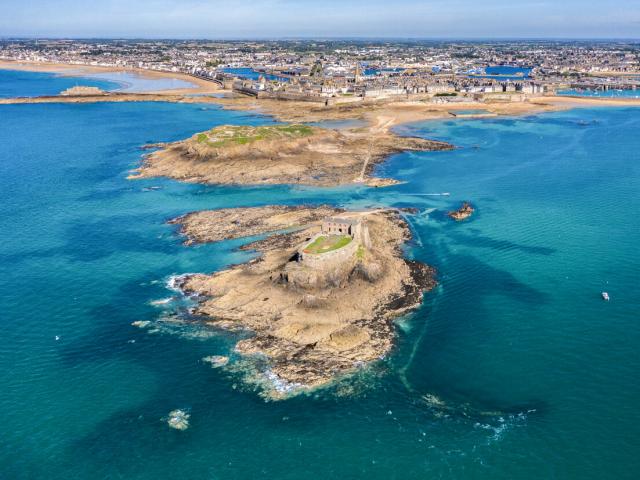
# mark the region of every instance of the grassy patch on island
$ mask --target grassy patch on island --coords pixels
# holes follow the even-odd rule
[[[250,126],[222,126],[214,128],[207,132],[197,134],[196,141],[215,148],[234,145],[243,145],[261,140],[284,139],[300,138],[312,135],[314,132],[313,128],[307,125],[299,124],[290,124],[288,125],[282,125],[260,126],[256,127]]]
[[[320,236],[313,242],[305,247],[304,253],[319,254],[336,250],[349,244],[352,240],[351,236],[330,235],[326,236]]]

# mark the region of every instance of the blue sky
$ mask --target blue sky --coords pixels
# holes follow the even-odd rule
[[[317,37],[518,38],[640,38],[640,0],[397,0],[245,0],[6,0],[0,0],[0,36],[137,37],[214,38]]]

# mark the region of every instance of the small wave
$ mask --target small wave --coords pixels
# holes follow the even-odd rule
[[[187,278],[193,275],[193,273],[186,273],[182,274],[171,275],[166,282],[166,287],[171,290],[180,293],[184,293],[182,290],[182,286]]]
[[[294,382],[289,382],[281,378],[276,374],[270,370],[267,370],[264,375],[266,379],[270,382],[274,390],[280,394],[290,394],[305,388],[303,384],[298,383]]]
[[[173,297],[168,297],[162,299],[154,300],[150,301],[149,304],[155,306],[163,306],[169,304],[176,299]]]
[[[192,340],[207,340],[220,335],[219,331],[198,322],[190,321],[178,313],[166,313],[153,322],[153,329],[148,330],[149,333],[158,334],[163,334],[176,335],[183,339]]]
[[[250,357],[241,357],[224,367],[225,372],[232,376],[238,378],[241,382],[232,384],[234,389],[239,388],[242,390],[254,392],[265,401],[277,401],[287,399],[309,390],[303,385],[287,381],[281,378],[267,366],[265,359],[261,356],[252,356]]]
[[[509,429],[522,425],[526,422],[529,413],[533,413],[537,410],[533,409],[522,412],[516,414],[502,415],[496,419],[497,424],[484,423],[476,422],[473,428],[486,430],[492,433],[488,439],[489,443],[501,440]]]
[[[138,320],[131,323],[132,326],[143,329],[146,328],[151,325],[152,322],[147,320]]]
[[[159,307],[170,304],[171,303],[175,301],[177,299],[174,297],[169,297],[165,298],[161,298],[157,300],[153,300],[149,301],[149,305],[153,305],[155,307]]]

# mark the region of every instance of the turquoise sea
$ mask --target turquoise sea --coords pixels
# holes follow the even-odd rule
[[[248,67],[231,67],[227,68],[223,68],[223,72],[227,73],[232,74],[238,77],[256,81],[262,76],[267,80],[288,81],[288,77],[284,77],[276,75],[264,73],[258,71]]]
[[[141,93],[151,91],[188,88],[193,87],[192,83],[183,80],[171,78],[149,78],[129,72],[106,72],[83,74],[76,76],[70,76],[48,73],[7,70],[0,70],[0,98],[23,97],[29,97],[47,95],[55,95],[66,89],[77,85],[98,87],[106,91],[114,91],[130,93]]]
[[[624,98],[640,98],[640,90],[622,89],[600,90],[582,89],[580,90],[572,89],[562,90],[557,92],[558,95],[580,96],[587,97]]]
[[[640,244],[640,109],[579,109],[530,117],[428,122],[401,126],[399,132],[452,141],[460,148],[453,151],[398,154],[379,167],[381,173],[407,182],[390,188],[208,187],[161,180],[128,181],[126,172],[138,164],[144,143],[175,140],[222,123],[258,124],[273,120],[246,112],[222,111],[215,106],[159,103],[0,105],[0,413],[0,479],[365,479],[636,479],[640,474],[640,261],[637,249]],[[415,234],[406,254],[437,266],[441,285],[426,297],[423,307],[399,322],[397,347],[391,356],[334,388],[278,402],[265,402],[258,389],[246,387],[237,373],[210,368],[200,358],[229,352],[235,339],[229,334],[169,321],[185,302],[165,286],[172,274],[214,271],[251,255],[236,251],[239,241],[185,248],[168,219],[196,209],[302,202],[359,207],[381,205],[419,208],[419,213],[408,217]],[[444,213],[467,199],[478,208],[471,222],[448,222]],[[0,91],[33,94],[29,83],[0,71]],[[176,407],[190,412],[190,427],[182,432],[166,425],[166,415]],[[147,330],[130,326],[137,319],[152,322]],[[61,78],[50,76],[53,91],[61,91]],[[604,289],[612,296],[609,303],[599,297]]]
[[[118,86],[114,89],[120,92],[133,93],[141,93],[154,91],[191,88],[195,86],[193,83],[176,78],[166,77],[145,77],[136,73],[126,72],[104,72],[87,74],[83,75],[83,78],[114,83]]]
[[[489,66],[485,68],[485,74],[480,76],[483,78],[492,78],[506,80],[519,80],[528,79],[533,68],[527,68],[515,66],[503,65],[498,66]]]
[[[79,77],[61,76],[49,73],[31,72],[24,71],[4,70],[0,70],[0,98],[25,97],[29,97],[51,95],[57,95],[62,91],[78,85],[98,87],[104,90],[115,90],[119,88],[120,84],[100,78],[90,78],[84,77],[81,81]]]

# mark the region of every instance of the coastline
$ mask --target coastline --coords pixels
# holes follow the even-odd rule
[[[152,91],[141,93],[126,92],[122,93],[116,92],[103,95],[69,96],[53,96],[0,98],[0,104],[73,103],[134,102],[146,101],[180,103],[202,103],[215,104],[229,110],[252,111],[272,116],[278,121],[290,123],[313,123],[337,120],[364,120],[375,130],[382,132],[400,124],[439,119],[452,118],[451,111],[471,109],[483,109],[492,117],[528,115],[576,108],[603,107],[640,107],[640,99],[630,98],[608,98],[561,96],[532,97],[525,102],[498,103],[471,101],[452,104],[434,104],[418,101],[391,100],[331,106],[327,107],[303,102],[257,99],[230,95],[225,97],[201,96],[193,96],[202,93],[220,93],[224,91],[215,86],[211,88],[184,90],[184,89]],[[472,116],[466,118],[482,118],[482,115]]]
[[[80,103],[132,101],[156,101],[202,103],[216,103],[230,109],[245,110],[256,110],[287,122],[309,122],[361,118],[378,125],[385,124],[387,128],[403,123],[450,117],[449,112],[461,109],[482,108],[490,114],[499,116],[512,115],[523,115],[583,107],[607,107],[640,106],[639,98],[563,96],[555,95],[532,96],[521,102],[511,102],[471,101],[455,103],[433,104],[417,100],[387,99],[335,105],[330,107],[319,106],[307,102],[271,100],[240,96],[221,98],[207,96],[195,97],[190,96],[225,92],[218,84],[182,73],[158,71],[138,68],[45,62],[23,61],[0,59],[0,69],[52,73],[81,77],[86,74],[107,73],[131,73],[148,79],[159,78],[179,79],[193,84],[194,88],[184,88],[153,90],[138,93],[134,92],[112,93],[98,97],[63,97],[55,96],[6,98],[0,99],[0,104],[45,103]]]
[[[177,79],[194,84],[193,88],[182,88],[148,91],[147,94],[168,95],[203,94],[220,92],[221,88],[217,84],[182,73],[167,72],[130,67],[116,67],[44,62],[37,62],[6,60],[0,59],[0,70],[9,70],[51,73],[57,73],[64,76],[81,77],[88,74],[113,73],[127,73],[134,74],[147,79]]]

